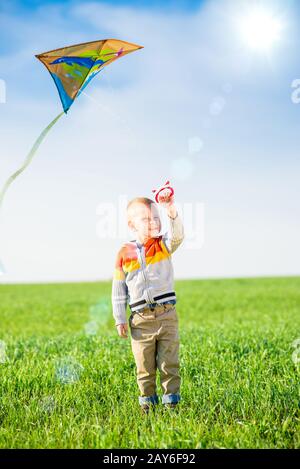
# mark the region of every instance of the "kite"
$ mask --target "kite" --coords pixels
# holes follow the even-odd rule
[[[37,59],[41,61],[46,67],[50,73],[54,81],[58,91],[62,105],[63,110],[40,134],[26,158],[22,166],[13,174],[9,178],[5,183],[0,193],[0,208],[3,201],[4,196],[8,188],[15,178],[29,165],[39,146],[49,131],[63,114],[66,114],[75,100],[89,83],[103,68],[119,58],[127,54],[143,48],[143,46],[115,39],[106,39],[104,40],[94,41],[57,49],[36,55]]]
[[[143,46],[115,39],[107,39],[96,41],[83,43],[46,52],[35,56],[46,66],[54,81],[58,91],[62,105],[63,110],[41,133],[35,142],[21,167],[8,178],[0,192],[0,209],[7,190],[11,183],[15,180],[18,175],[22,173],[32,160],[41,143],[51,129],[62,115],[67,113],[74,101],[88,84],[103,68],[124,55],[142,48]],[[0,275],[5,273],[4,267],[0,259]]]

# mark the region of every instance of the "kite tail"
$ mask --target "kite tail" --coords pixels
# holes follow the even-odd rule
[[[26,158],[23,164],[16,172],[11,175],[5,183],[0,193],[0,207],[1,207],[4,197],[5,194],[7,190],[10,185],[18,175],[22,173],[27,166],[29,165],[41,143],[49,131],[57,121],[64,113],[64,111],[58,115],[41,133],[35,142],[32,148]]]

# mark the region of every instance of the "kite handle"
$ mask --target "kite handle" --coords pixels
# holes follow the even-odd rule
[[[158,189],[153,189],[152,192],[155,193],[155,200],[158,204],[159,202],[159,194],[163,191],[168,190],[170,194],[169,195],[170,199],[174,194],[174,190],[170,185],[170,181],[166,181],[166,183]]]

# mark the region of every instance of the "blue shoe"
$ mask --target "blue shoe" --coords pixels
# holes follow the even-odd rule
[[[163,405],[164,408],[171,409],[173,410],[178,408],[179,406],[178,407],[178,402],[176,403],[167,403]]]
[[[156,405],[151,403],[147,404],[144,404],[140,405],[141,413],[144,414],[149,414],[150,408],[154,411],[156,407]]]

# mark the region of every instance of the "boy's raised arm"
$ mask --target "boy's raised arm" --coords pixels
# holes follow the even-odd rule
[[[117,256],[112,283],[112,292],[111,296],[112,302],[113,316],[115,320],[115,325],[127,323],[126,311],[127,307],[128,293],[128,288],[125,281],[125,273],[122,267],[122,260],[121,249]]]
[[[181,219],[174,204],[171,204],[167,209],[167,213],[169,221],[169,228],[167,232],[163,235],[162,239],[168,250],[172,254],[179,246],[182,242],[184,238],[184,227]]]

